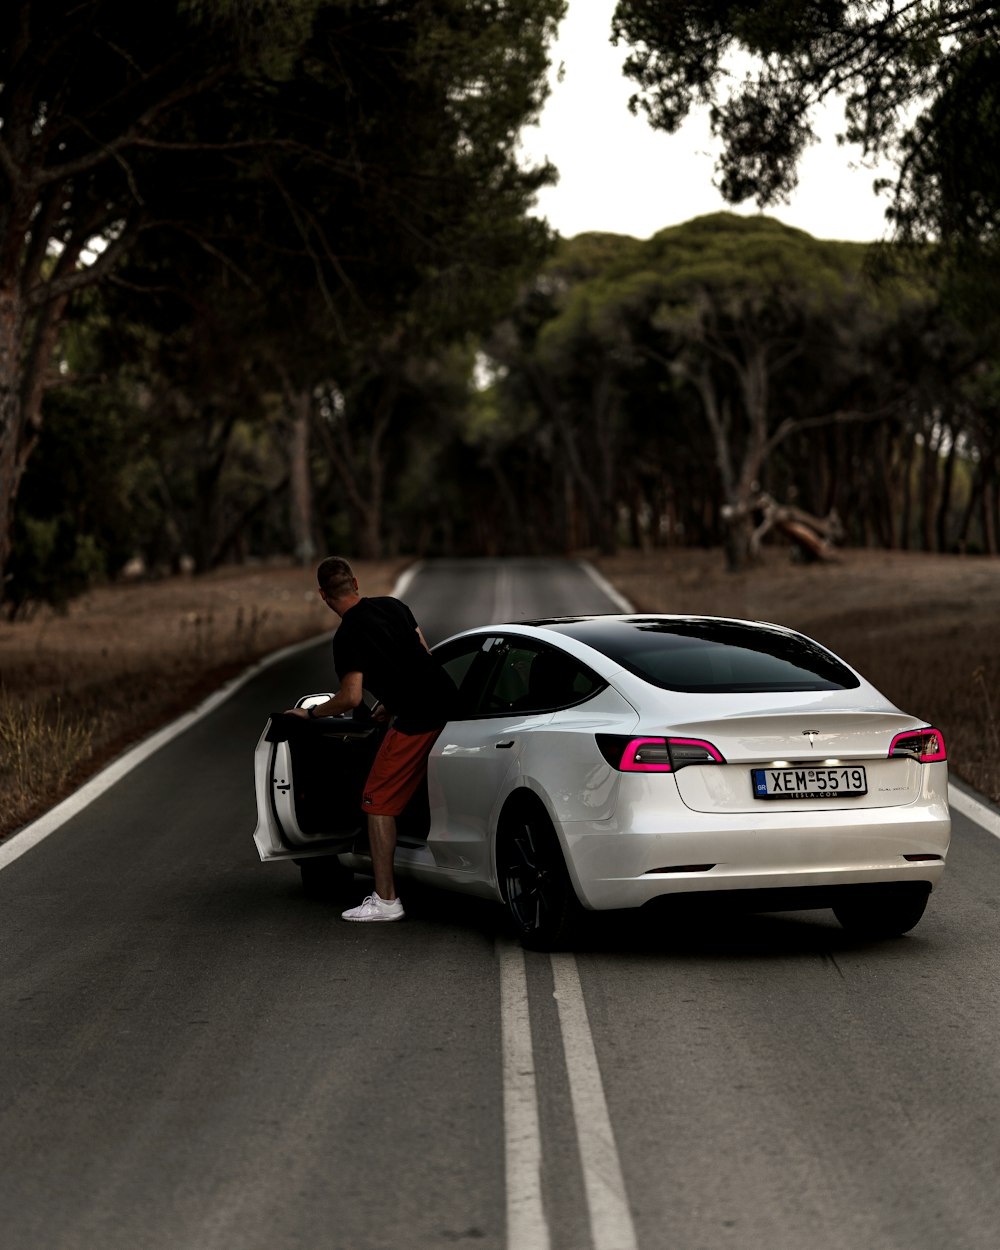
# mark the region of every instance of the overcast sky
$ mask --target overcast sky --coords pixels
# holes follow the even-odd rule
[[[692,116],[675,136],[653,130],[642,115],[633,116],[626,105],[633,87],[620,70],[628,48],[610,44],[610,26],[616,0],[571,0],[552,51],[552,90],[538,127],[527,128],[522,135],[523,152],[530,162],[549,158],[560,170],[560,183],[539,193],[537,212],[565,237],[592,230],[617,232],[643,239],[663,228],[715,210],[757,212],[752,202],[732,210],[711,185],[717,154],[704,116]],[[884,203],[871,190],[876,171],[858,167],[857,151],[836,145],[834,136],[843,116],[833,114],[823,123],[828,133],[808,151],[800,167],[799,187],[790,203],[768,210],[769,214],[818,237],[868,241],[884,235]],[[560,63],[564,66],[563,82],[555,81]]]

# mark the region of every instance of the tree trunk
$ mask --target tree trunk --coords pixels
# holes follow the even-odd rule
[[[883,431],[881,454],[876,457],[880,469],[882,484],[878,508],[879,526],[884,546],[893,551],[898,545],[897,519],[901,510],[897,502],[897,489],[896,482],[892,469],[892,441],[887,431]]]
[[[4,599],[11,548],[16,499],[29,456],[35,445],[41,424],[41,409],[46,377],[67,297],[61,296],[44,305],[29,317],[24,302],[16,291],[8,286],[0,291],[0,605]]]
[[[754,527],[752,515],[745,513],[735,513],[726,518],[726,527],[724,545],[727,571],[734,573],[744,571],[752,562],[750,551]]]
[[[220,497],[220,489],[229,454],[232,435],[239,414],[234,406],[216,417],[210,408],[201,416],[201,436],[195,469],[196,497],[189,532],[190,553],[197,573],[205,573],[216,567],[222,557],[225,541],[223,537],[224,514]]]
[[[17,448],[21,417],[19,397],[13,387],[7,384],[9,376],[0,378],[0,606],[3,601],[6,584],[6,572],[10,557],[16,495],[21,474],[18,465]]]
[[[341,486],[341,501],[346,505],[352,524],[359,558],[373,560],[382,557],[382,514],[385,485],[385,463],[382,446],[390,426],[396,397],[396,386],[391,379],[384,384],[372,410],[365,408],[356,413],[350,399],[329,421],[321,419],[317,426],[325,450]],[[353,427],[364,430],[363,442],[366,458],[357,453]]]
[[[500,460],[496,455],[491,453],[486,460],[492,473],[505,514],[505,524],[509,538],[505,554],[525,552],[537,554],[537,542],[534,528],[526,529],[523,518],[523,503],[519,501]]]
[[[921,546],[923,551],[928,552],[934,550],[934,519],[936,510],[937,484],[939,465],[938,451],[940,431],[936,430],[932,422],[927,422],[922,447],[921,474]]]
[[[996,489],[989,483],[984,491],[982,499],[984,552],[991,557],[997,553],[997,530],[995,521],[997,500],[996,499]]]
[[[732,449],[730,445],[730,415],[727,401],[719,399],[710,367],[704,364],[697,373],[687,372],[687,376],[699,393],[714,447],[723,496],[723,504],[720,511],[724,526],[723,544],[728,572],[739,572],[750,563],[750,544],[754,528],[752,517],[741,499],[733,465]]]
[[[613,556],[618,552],[618,448],[619,403],[613,370],[607,367],[602,369],[594,387],[591,398],[595,441],[599,456],[598,480],[599,486],[598,513],[598,531],[599,549],[602,555]]]
[[[970,532],[985,489],[986,477],[986,468],[985,461],[981,461],[974,474],[959,529],[957,542],[960,550],[964,552],[968,545]]]
[[[613,555],[617,549],[618,398],[616,394],[614,369],[607,367],[595,379],[590,398],[587,427],[581,430],[580,424],[575,424],[571,410],[539,368],[532,369],[529,375],[535,395],[554,426],[565,450],[566,463],[578,488],[589,532],[586,543],[596,543],[602,554]],[[581,432],[586,440],[586,448],[581,452]]]
[[[312,486],[310,467],[311,396],[309,391],[300,391],[288,397],[291,429],[289,444],[289,519],[295,561],[302,567],[309,567],[316,559],[316,547],[313,534]]]
[[[950,549],[949,540],[949,516],[951,509],[958,442],[957,429],[950,431],[950,442],[942,473],[942,479],[935,526],[938,552],[946,552]]]
[[[905,551],[910,549],[910,543],[912,512],[912,468],[915,443],[912,430],[906,429],[902,432],[905,450],[902,459],[902,506],[900,512],[901,519],[899,533],[899,547]]]
[[[372,499],[366,508],[357,518],[359,542],[359,552],[362,559],[367,560],[377,560],[382,557],[381,516],[380,500]]]

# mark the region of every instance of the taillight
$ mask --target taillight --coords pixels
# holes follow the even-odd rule
[[[942,735],[938,729],[928,727],[923,729],[902,732],[894,736],[890,746],[889,757],[907,757],[923,763],[947,760],[947,756]]]
[[[599,749],[607,762],[617,770],[625,772],[671,772],[692,764],[705,764],[726,763],[721,753],[708,742],[696,739],[668,737],[632,737],[621,735],[597,734],[596,738]]]

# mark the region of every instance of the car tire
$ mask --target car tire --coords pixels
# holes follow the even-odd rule
[[[516,934],[526,949],[550,951],[567,947],[576,931],[582,914],[554,829],[540,806],[523,804],[506,813],[498,831],[496,849],[498,881],[510,921]]]
[[[923,883],[909,884],[861,887],[846,894],[844,898],[833,906],[834,914],[843,928],[853,936],[876,939],[900,936],[914,928],[923,915],[931,888]]]
[[[354,878],[354,870],[344,867],[336,856],[308,857],[297,861],[300,870],[303,891],[308,898],[320,901],[341,901],[350,894]]]

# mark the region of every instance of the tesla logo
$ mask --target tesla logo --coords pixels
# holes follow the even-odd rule
[[[819,735],[819,731],[808,730],[806,731],[802,731],[803,735],[809,739],[811,748],[813,748],[815,744],[815,740]]]

